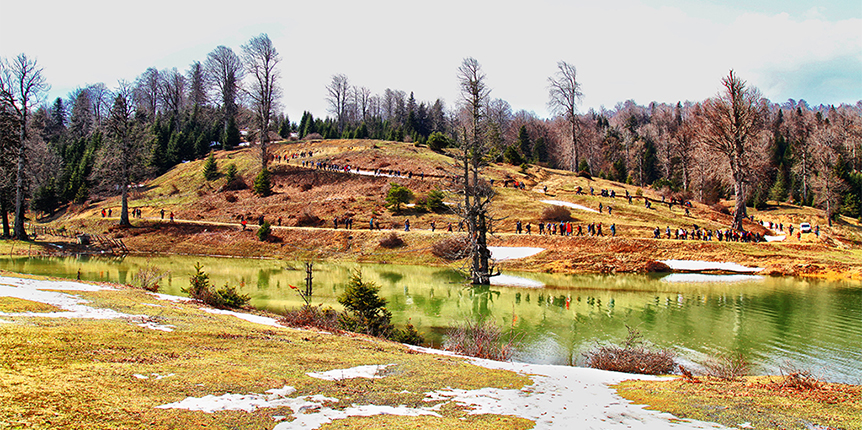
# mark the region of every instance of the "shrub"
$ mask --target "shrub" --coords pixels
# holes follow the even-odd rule
[[[237,293],[235,287],[230,287],[226,284],[223,288],[214,291],[210,284],[208,274],[202,271],[202,266],[197,262],[194,267],[197,272],[190,277],[190,284],[188,289],[182,289],[182,291],[188,294],[191,298],[202,302],[208,305],[219,308],[238,308],[244,306],[250,299],[249,295],[244,295]]]
[[[260,241],[266,241],[270,238],[271,230],[271,226],[268,221],[264,221],[257,231],[256,235]]]
[[[444,148],[448,147],[451,143],[449,139],[443,134],[439,132],[434,132],[427,138],[427,145],[429,149],[436,152],[440,152]]]
[[[571,212],[568,208],[561,206],[552,205],[545,208],[542,213],[542,219],[561,222],[562,221],[571,221],[572,219]]]
[[[713,210],[719,213],[726,215],[730,215],[730,211],[727,207],[720,203],[715,203],[712,207]]]
[[[212,151],[207,158],[203,166],[203,175],[207,181],[213,181],[219,177],[217,165]]]
[[[444,198],[445,196],[443,192],[439,190],[432,190],[428,192],[425,198],[424,206],[427,211],[432,212],[439,213],[445,211],[447,207],[444,202]]]
[[[380,239],[379,243],[381,247],[388,249],[392,249],[400,247],[404,245],[404,241],[396,233],[392,232],[391,234]]]
[[[703,364],[705,370],[708,376],[726,380],[734,380],[749,374],[750,370],[750,365],[745,356],[741,353],[725,354],[707,360]]]
[[[225,176],[226,180],[225,186],[221,189],[226,191],[231,190],[239,190],[246,189],[247,185],[240,175],[239,177],[236,165],[232,163],[227,166]]]
[[[495,360],[505,360],[511,357],[512,349],[511,341],[504,343],[502,339],[503,335],[502,330],[490,321],[477,322],[467,321],[463,324],[449,328],[446,335],[447,339],[444,344],[444,349],[463,355]]]
[[[379,287],[372,282],[362,281],[361,269],[354,269],[345,291],[338,298],[338,302],[345,307],[345,312],[340,315],[339,320],[342,328],[349,331],[368,334],[374,336],[388,337],[392,330],[391,319],[391,313],[385,308],[386,300],[378,295]]]
[[[393,182],[391,184],[385,200],[388,206],[392,212],[397,213],[401,212],[401,204],[409,203],[413,198],[413,193],[407,188],[399,184]]]
[[[318,216],[311,214],[304,212],[298,216],[295,225],[302,227],[306,226],[309,227],[314,227],[319,226],[324,222]]]
[[[466,236],[460,237],[453,237],[442,240],[433,244],[431,251],[434,256],[452,261],[459,260],[465,258],[469,255],[469,242]]]
[[[256,177],[253,183],[253,193],[261,197],[265,197],[272,194],[271,181],[271,174],[268,169],[264,168],[260,172]]]
[[[601,346],[584,354],[587,360],[587,365],[593,368],[630,373],[658,375],[671,373],[674,366],[674,354],[668,350],[651,351],[645,348],[640,332],[626,324],[628,335],[622,346],[609,345]]]
[[[421,345],[424,343],[424,339],[421,335],[412,324],[408,323],[404,329],[397,329],[392,332],[390,339],[396,342],[413,345]]]
[[[224,196],[224,197],[227,202],[232,203],[238,201],[238,197],[235,195],[237,194],[229,193]]]
[[[289,326],[303,328],[312,327],[331,332],[340,332],[339,317],[338,312],[331,308],[322,308],[322,305],[316,306],[304,305],[297,309],[289,310],[285,312],[280,322]]]
[[[162,271],[153,265],[146,265],[138,270],[133,276],[133,280],[137,286],[145,290],[153,292],[157,292],[159,288],[158,282],[170,273],[169,271]]]
[[[304,140],[323,140],[324,138],[321,134],[314,132],[316,133],[311,133],[307,135],[302,139]]]

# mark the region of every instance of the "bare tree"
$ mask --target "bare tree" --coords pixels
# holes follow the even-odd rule
[[[836,168],[844,146],[844,133],[839,127],[827,122],[819,124],[810,136],[812,143],[811,159],[815,174],[812,183],[813,187],[817,194],[817,203],[823,206],[828,225],[832,227],[832,219],[838,209],[846,187]]]
[[[362,121],[366,121],[368,116],[371,109],[371,105],[372,99],[371,94],[371,90],[366,87],[354,87],[353,93],[354,99],[354,103],[357,107]]]
[[[94,128],[93,105],[89,88],[79,88],[71,94],[71,105],[72,105],[69,130],[71,137],[76,139],[86,137],[90,135]]]
[[[185,102],[185,92],[186,82],[185,77],[175,68],[163,71],[159,73],[160,82],[160,89],[159,94],[162,106],[165,111],[171,114],[171,125],[174,130],[179,129],[180,119],[180,114]]]
[[[0,106],[0,217],[2,221],[3,231],[2,238],[11,238],[8,214],[13,208],[16,180],[16,160],[19,148],[20,119],[14,110],[3,102]]]
[[[136,79],[134,90],[134,98],[139,110],[143,112],[149,120],[153,120],[158,112],[159,107],[161,84],[161,80],[159,72],[156,68],[150,67]]]
[[[228,130],[231,119],[235,119],[238,109],[236,100],[240,89],[240,84],[244,76],[244,72],[241,60],[230,48],[223,46],[218,46],[213,51],[208,54],[205,64],[206,76],[209,78],[211,86],[216,89],[221,101],[221,107],[223,115],[224,131]]]
[[[578,137],[579,128],[578,113],[578,107],[583,97],[580,82],[577,81],[576,70],[575,66],[563,61],[557,62],[558,70],[554,76],[548,78],[549,82],[549,100],[548,104],[552,112],[564,116],[571,126],[571,170],[575,172],[578,167],[579,158]]]
[[[99,176],[105,181],[119,189],[121,196],[120,226],[130,226],[128,210],[128,197],[129,189],[133,182],[142,176],[145,146],[144,129],[135,119],[135,105],[133,101],[132,90],[128,84],[121,82],[120,87],[117,91],[107,124],[108,138],[100,152],[96,168]]]
[[[488,161],[489,147],[487,140],[486,123],[488,96],[490,91],[485,84],[485,75],[475,58],[465,58],[458,70],[458,76],[462,101],[461,150],[460,166],[463,170],[462,185],[464,200],[463,206],[459,207],[462,219],[466,221],[470,246],[470,257],[471,261],[470,274],[472,284],[488,285],[492,274],[492,269],[489,265],[490,252],[487,247],[487,234],[490,229],[491,220],[489,214],[490,204],[495,192],[479,174]]]
[[[755,88],[746,86],[746,82],[742,80],[731,70],[728,76],[722,79],[724,90],[715,97],[707,100],[704,104],[703,121],[700,132],[700,138],[708,150],[721,155],[727,165],[734,188],[735,210],[732,228],[739,230],[743,229],[742,221],[747,217],[746,210],[747,190],[755,176],[757,166],[764,161],[766,143],[765,134],[765,106],[760,92]]]
[[[347,76],[343,74],[332,75],[331,83],[326,87],[327,91],[327,100],[330,106],[329,111],[335,116],[339,126],[339,133],[343,132],[347,119],[347,115],[349,100],[351,96],[351,88]]]
[[[280,61],[280,57],[267,34],[265,33],[251,39],[247,44],[242,46],[246,68],[252,77],[252,83],[249,91],[258,124],[258,135],[260,143],[261,162],[262,170],[267,168],[267,147],[269,136],[270,122],[277,102],[280,97],[281,93],[278,83],[279,73],[276,68]]]
[[[104,83],[98,83],[87,86],[87,90],[89,94],[95,127],[101,127],[103,120],[109,113],[112,95],[111,92]]]
[[[0,59],[0,104],[4,110],[13,114],[18,119],[18,130],[16,178],[15,218],[13,238],[25,241],[28,237],[24,229],[25,169],[26,157],[26,144],[28,140],[28,118],[32,105],[37,103],[40,97],[50,88],[42,73],[43,69],[38,65],[36,59],[31,59],[22,53],[13,60]]]

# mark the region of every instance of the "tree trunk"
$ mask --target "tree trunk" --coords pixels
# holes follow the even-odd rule
[[[735,181],[734,189],[735,193],[735,210],[732,228],[739,231],[743,231],[743,221],[747,216],[744,191],[744,182],[739,178],[736,177],[739,175],[735,175]]]
[[[21,140],[19,148],[17,168],[16,187],[15,217],[13,237],[17,240],[28,240],[29,238],[24,228],[24,178],[25,147],[26,133],[24,129],[25,125],[21,124],[22,129],[20,133]]]
[[[130,183],[129,176],[129,164],[127,160],[130,145],[125,141],[126,137],[124,137],[124,149],[121,171],[122,175],[121,186],[122,187],[121,194],[121,213],[119,225],[127,227],[131,225],[128,212],[128,191]]]
[[[0,217],[2,217],[3,238],[10,238],[10,231],[8,215],[8,209],[7,204],[5,199],[0,198]]]

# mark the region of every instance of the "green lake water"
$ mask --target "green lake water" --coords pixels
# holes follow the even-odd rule
[[[438,267],[362,264],[363,279],[378,284],[397,325],[412,322],[433,346],[441,346],[448,326],[469,320],[487,319],[500,325],[517,346],[513,359],[535,363],[583,365],[583,353],[601,343],[622,341],[627,335],[626,325],[637,328],[652,345],[675,350],[679,362],[694,367],[711,355],[741,352],[755,365],[755,373],[778,373],[786,367],[805,369],[828,381],[862,384],[862,287],[859,283],[814,281],[791,278],[745,278],[731,282],[718,282],[719,277],[710,282],[675,282],[681,276],[595,275],[576,276],[529,273],[505,273],[544,287],[468,286],[453,268]],[[154,265],[171,273],[161,284],[163,293],[181,295],[196,262],[200,262],[216,287],[229,283],[252,297],[251,305],[277,312],[300,306],[303,302],[291,286],[304,287],[305,271],[302,261],[235,259],[176,256],[154,257],[127,257],[121,260],[88,257],[44,258],[10,257],[0,257],[0,269],[74,279],[79,269],[83,280],[131,283],[133,275],[144,265]],[[314,303],[341,309],[337,299],[356,264],[314,263]]]

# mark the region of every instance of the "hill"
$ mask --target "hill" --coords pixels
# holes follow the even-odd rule
[[[433,245],[457,233],[458,217],[453,213],[427,213],[415,204],[396,215],[386,209],[384,200],[392,182],[409,188],[421,199],[433,190],[445,191],[448,205],[458,203],[450,178],[458,172],[450,153],[438,153],[406,143],[365,140],[329,140],[276,143],[272,147],[273,195],[257,198],[246,186],[231,190],[223,174],[229,164],[234,164],[245,185],[250,185],[260,167],[256,147],[214,153],[221,177],[212,182],[203,179],[203,160],[180,164],[162,176],[142,185],[134,192],[130,207],[142,210],[132,229],[115,228],[119,202],[118,197],[71,207],[46,224],[72,231],[105,233],[123,239],[132,252],[148,252],[291,258],[309,257],[420,264],[450,264],[432,254]],[[521,270],[578,273],[648,272],[664,268],[656,260],[685,259],[732,262],[766,268],[762,273],[862,279],[862,229],[857,220],[842,218],[828,228],[820,210],[783,204],[748,212],[755,220],[744,225],[749,232],[782,240],[759,243],[675,239],[677,230],[726,230],[732,219],[724,208],[732,207],[732,201],[710,207],[699,203],[668,205],[658,191],[596,178],[581,177],[569,172],[534,166],[526,168],[494,163],[484,171],[497,193],[493,204],[494,230],[490,245],[540,247],[546,251],[525,259],[500,262],[501,266]],[[546,209],[567,204],[576,230],[581,225],[585,236],[538,235],[538,223],[548,224]],[[274,226],[271,239],[263,243],[254,235],[260,216]],[[405,244],[393,249],[381,245],[381,240],[395,233]],[[820,233],[797,234],[802,221],[818,227]],[[602,225],[603,236],[586,235],[588,224]],[[530,234],[515,234],[517,222],[532,228]],[[353,219],[353,229],[344,230],[344,219]],[[601,190],[613,191],[617,197],[601,197]],[[102,218],[101,209],[112,209],[112,216]],[[410,221],[410,232],[404,232],[405,219]],[[250,229],[242,230],[241,220],[248,222]],[[370,220],[382,230],[370,230]],[[790,223],[797,228],[792,235],[788,234]],[[663,239],[653,239],[657,227]],[[667,228],[674,232],[669,240],[665,235]],[[610,225],[614,225],[616,234],[611,238]],[[342,225],[333,229],[336,217]]]

